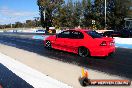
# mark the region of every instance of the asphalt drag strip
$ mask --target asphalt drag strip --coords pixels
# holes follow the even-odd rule
[[[32,86],[25,81],[21,78],[19,77],[6,67],[2,64],[0,62],[0,85],[4,88],[33,88],[33,86]]]
[[[8,45],[11,46],[21,49],[31,52],[33,52],[40,55],[46,57],[50,57],[48,58],[53,59],[61,61],[66,63],[75,64],[79,66],[83,66],[84,67],[89,68],[103,72],[110,74],[117,75],[123,77],[125,77],[131,80],[132,80],[132,69],[131,71],[132,65],[132,49],[128,49],[118,48],[116,49],[116,53],[114,55],[110,56],[109,57],[105,59],[99,58],[94,57],[82,58],[77,55],[61,51],[55,50],[48,50],[44,48],[43,41],[41,40],[36,40],[24,38],[13,37],[5,36],[0,36],[0,40],[2,44]]]
[[[46,88],[44,87],[49,88],[73,88],[69,86],[68,85],[63,83],[48,76],[32,68],[31,68],[24,64],[19,62],[12,58],[8,56],[1,53],[0,54],[0,64],[1,62],[0,67],[0,86],[1,84],[3,88]]]

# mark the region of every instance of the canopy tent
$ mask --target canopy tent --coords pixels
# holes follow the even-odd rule
[[[129,28],[128,29],[132,28],[132,18],[124,18],[125,22],[125,28]]]

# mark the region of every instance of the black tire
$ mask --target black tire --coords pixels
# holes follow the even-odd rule
[[[45,47],[49,49],[53,48],[52,47],[51,43],[48,39],[45,44]]]
[[[78,50],[78,55],[82,57],[85,57],[90,56],[89,50],[88,49],[84,47],[80,47]]]

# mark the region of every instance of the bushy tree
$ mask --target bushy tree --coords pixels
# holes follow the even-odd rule
[[[43,27],[50,26],[54,25],[52,26],[70,27],[75,27],[79,26],[84,27],[93,27],[92,20],[95,20],[95,24],[97,28],[104,28],[105,26],[105,0],[78,0],[74,1],[72,0],[68,0],[65,4],[63,0],[37,0],[38,4],[41,18],[41,23]],[[123,27],[124,23],[124,19],[125,17],[129,17],[132,15],[127,15],[132,13],[129,9],[132,5],[132,1],[130,0],[107,0],[107,16],[106,23],[108,28],[116,29],[119,28]],[[44,16],[43,12],[45,11],[46,13],[46,18],[44,21]]]
[[[41,23],[43,27],[49,27],[53,25],[52,22],[53,24],[53,15],[58,11],[58,7],[63,4],[64,1],[62,0],[37,0],[37,4],[39,7],[40,14],[41,18]],[[45,12],[45,21],[44,18],[44,10]]]
[[[109,2],[108,0],[107,7],[107,21],[108,27],[112,27],[110,28],[115,29],[117,30],[120,29],[124,27],[124,22],[125,24],[124,19],[126,17],[127,17],[129,10],[131,1],[129,0],[110,0]]]

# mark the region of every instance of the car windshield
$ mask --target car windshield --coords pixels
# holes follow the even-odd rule
[[[92,37],[93,38],[101,38],[104,37],[95,31],[87,31],[86,33]]]

